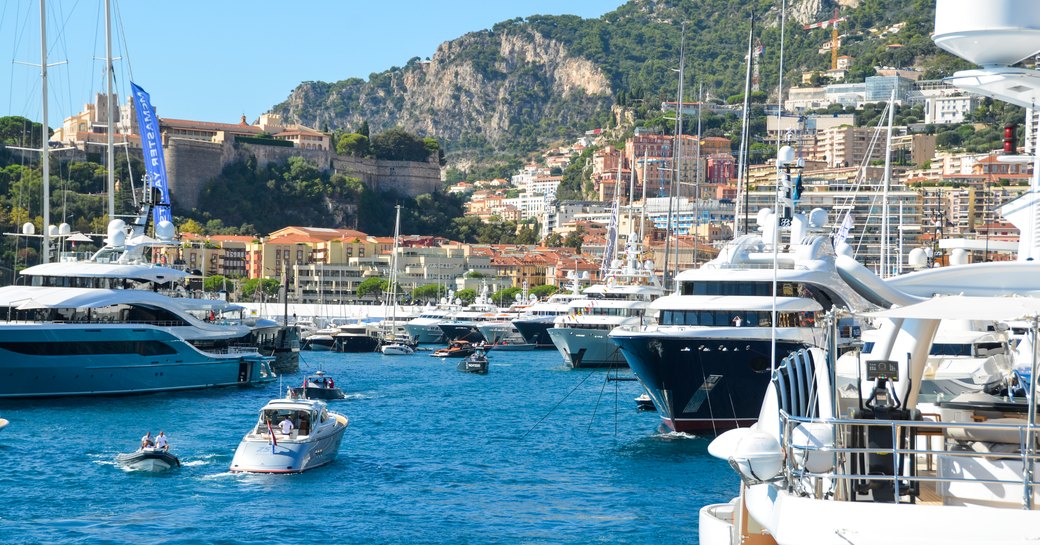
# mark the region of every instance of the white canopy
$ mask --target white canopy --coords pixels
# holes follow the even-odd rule
[[[983,320],[1004,321],[1040,317],[1040,298],[1020,297],[939,296],[920,303],[873,312],[865,313],[866,316],[888,318],[941,319],[966,320]]]

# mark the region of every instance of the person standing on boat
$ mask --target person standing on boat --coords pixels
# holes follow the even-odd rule
[[[155,447],[164,451],[169,451],[169,446],[168,439],[165,435],[164,431],[161,430],[158,435],[155,439]]]
[[[154,442],[150,431],[148,431],[145,436],[141,437],[141,444],[140,448],[148,448],[154,446]]]
[[[283,419],[279,424],[279,426],[282,432],[286,436],[290,434],[294,427],[293,423],[289,415],[286,415]]]

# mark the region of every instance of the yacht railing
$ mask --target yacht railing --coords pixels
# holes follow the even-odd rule
[[[865,501],[862,496],[881,485],[891,487],[894,502],[915,503],[920,496],[922,483],[935,483],[936,489],[951,498],[969,503],[998,503],[1007,507],[1016,505],[1024,509],[1034,509],[1038,482],[1034,466],[1040,458],[1036,446],[1040,433],[1040,426],[1029,427],[1025,422],[947,422],[935,421],[855,419],[851,418],[821,419],[792,416],[781,410],[782,440],[785,452],[783,476],[788,488],[812,497],[842,501]],[[992,498],[959,498],[948,488],[955,483],[975,483],[988,486],[1022,487],[1017,502],[1009,495],[992,494]],[[1003,463],[1001,468],[1021,475],[1015,478],[1000,478],[992,472],[974,471],[961,467],[958,475],[943,473],[944,462],[973,460]],[[818,439],[821,426],[833,433],[834,443],[804,439],[804,432],[809,429]],[[828,471],[816,472],[809,470],[807,462],[812,455],[818,468],[821,456],[831,456]],[[876,440],[883,436],[892,447],[869,445],[868,436]],[[875,469],[888,465],[884,474],[869,471],[873,462]],[[930,468],[933,460],[937,462],[935,471],[918,472],[921,467]],[[992,451],[984,446],[1003,445],[1004,450]],[[1001,436],[999,441],[983,441],[978,438]],[[939,438],[939,449],[932,448],[934,438]],[[1017,443],[1010,442],[1008,438],[1017,435]],[[874,462],[887,460],[891,462],[882,465]],[[1019,468],[1007,462],[1020,462]],[[808,426],[795,433],[799,426]],[[980,442],[983,448],[973,449]],[[951,471],[959,471],[951,465]]]

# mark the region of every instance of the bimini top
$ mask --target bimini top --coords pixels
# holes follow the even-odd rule
[[[939,296],[920,303],[873,312],[864,313],[866,316],[888,318],[933,319],[976,320],[1007,321],[1040,317],[1040,298],[1024,297],[984,297],[962,296]]]

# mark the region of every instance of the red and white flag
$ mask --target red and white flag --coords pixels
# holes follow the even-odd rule
[[[273,428],[270,420],[267,420],[267,426],[271,437],[272,447],[276,446],[277,442]]]

